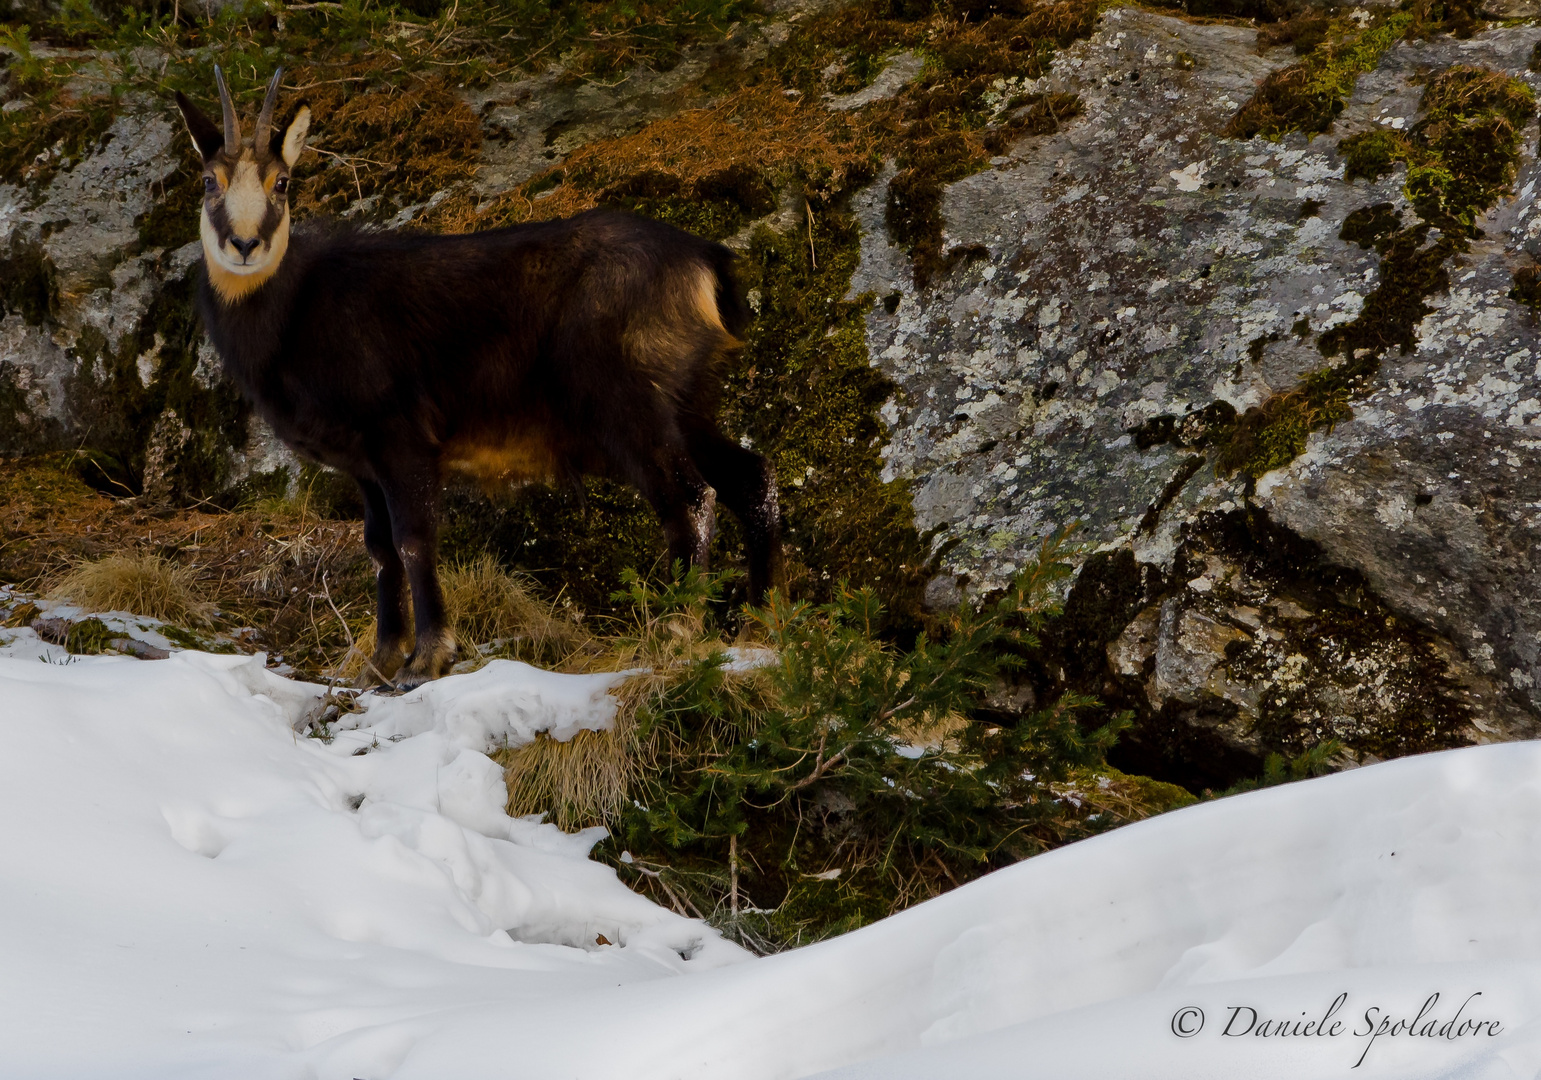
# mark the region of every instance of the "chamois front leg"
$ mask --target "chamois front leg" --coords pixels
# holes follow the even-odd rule
[[[405,631],[402,598],[404,568],[394,542],[389,508],[383,490],[373,481],[358,479],[364,503],[364,543],[376,570],[377,595],[376,643],[373,653],[358,680],[360,687],[389,683],[403,663],[402,641]]]
[[[389,508],[394,546],[404,567],[413,600],[415,645],[396,678],[398,689],[410,689],[446,674],[456,658],[456,642],[448,624],[437,572],[438,473],[435,468],[416,465],[382,479],[381,485]]]

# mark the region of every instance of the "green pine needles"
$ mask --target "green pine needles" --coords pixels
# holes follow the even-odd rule
[[[885,634],[885,610],[872,588],[839,587],[830,602],[818,605],[777,597],[751,617],[760,646],[701,654],[686,643],[698,632],[711,632],[710,607],[721,583],[691,571],[679,584],[655,589],[632,574],[625,597],[641,615],[638,623],[674,637],[681,665],[653,685],[636,707],[636,737],[645,765],[619,818],[613,858],[623,875],[686,913],[705,915],[759,951],[771,951],[853,928],[997,867],[1142,814],[1108,796],[1124,778],[1103,766],[1103,755],[1128,720],[1121,717],[1088,731],[1076,719],[1091,700],[1072,695],[1017,716],[993,711],[987,702],[1005,672],[1037,648],[1036,629],[1055,609],[1050,586],[1065,575],[1062,534],[1047,541],[1039,558],[998,598],[976,607],[962,606],[910,642],[893,641]]]

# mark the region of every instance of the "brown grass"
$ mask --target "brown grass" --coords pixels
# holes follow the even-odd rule
[[[612,728],[601,731],[580,731],[565,743],[542,734],[526,746],[494,752],[493,759],[504,766],[508,795],[507,811],[512,817],[545,812],[551,821],[567,832],[615,819],[642,766],[636,734],[635,711],[621,709]]]
[[[49,593],[50,598],[70,601],[90,612],[124,611],[180,625],[208,625],[216,609],[215,604],[199,595],[196,569],[176,565],[156,554],[114,554],[99,560],[82,562],[56,581]]]
[[[356,85],[378,73],[372,65],[362,64],[347,68],[297,69],[285,84],[299,89],[292,99],[308,99],[316,119],[309,144],[316,156],[306,170],[295,199],[296,216],[303,217],[319,211],[335,213],[355,200],[378,194],[398,206],[424,202],[435,192],[462,184],[474,176],[482,139],[481,126],[475,114],[444,77],[413,78],[404,85],[371,85],[361,93]]]
[[[318,678],[347,651],[346,637],[327,597],[349,618],[372,603],[372,580],[358,522],[321,517],[303,502],[273,503],[233,512],[206,505],[190,508],[149,508],[134,500],[105,496],[83,483],[73,468],[75,454],[61,453],[0,463],[0,580],[35,588],[56,586],[82,564],[97,562],[109,556],[151,554],[188,570],[196,598],[219,604],[224,626],[254,628],[241,636],[253,646],[281,655],[307,678]]]
[[[672,746],[661,726],[645,732],[638,718],[644,708],[658,704],[676,682],[724,648],[720,637],[706,625],[705,609],[661,615],[643,611],[602,641],[603,647],[571,655],[568,662],[576,669],[591,671],[638,670],[615,691],[620,703],[613,725],[605,731],[583,731],[565,743],[543,736],[524,746],[500,751],[492,756],[504,767],[509,796],[508,813],[516,815],[545,812],[564,830],[614,822],[634,781],[664,757],[686,749]],[[743,698],[762,697],[766,689],[762,672],[755,670],[727,673],[722,693]],[[723,715],[743,714],[744,710],[728,709]]]
[[[597,206],[614,196],[616,185],[633,183],[639,176],[665,180],[668,188],[688,198],[704,196],[720,178],[754,174],[775,188],[796,177],[813,193],[840,191],[851,171],[870,168],[877,143],[860,119],[830,112],[817,104],[791,100],[772,88],[758,87],[733,93],[711,107],[687,110],[650,124],[635,134],[591,143],[574,152],[563,165],[540,174],[513,191],[477,206],[468,199],[447,199],[438,212],[423,218],[438,230],[452,232],[567,216]]]

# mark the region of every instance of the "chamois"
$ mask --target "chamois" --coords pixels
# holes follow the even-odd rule
[[[722,371],[749,317],[735,281],[730,250],[661,223],[616,212],[591,211],[566,219],[458,235],[361,230],[327,222],[291,228],[287,188],[309,131],[310,109],[301,103],[280,131],[272,126],[281,69],[270,80],[251,142],[245,142],[224,76],[216,66],[223,131],[180,92],[175,97],[203,166],[201,316],[227,372],[259,415],[299,454],[351,475],[363,493],[365,545],[377,571],[377,643],[365,676],[409,688],[445,673],[456,656],[436,570],[438,499],[447,472],[464,473],[490,484],[603,475],[635,486],[658,512],[671,558],[705,567],[718,497],[745,525],[751,600],[761,600],[778,571],[780,519],[774,473],[763,458],[722,435],[713,420]],[[414,651],[404,659],[403,579],[410,585],[415,625]]]

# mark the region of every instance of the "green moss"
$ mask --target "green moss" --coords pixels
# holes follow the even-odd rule
[[[168,624],[158,627],[158,632],[164,637],[178,647],[193,650],[208,651],[208,644],[205,638],[191,630],[178,626]]]
[[[13,314],[20,315],[28,325],[39,326],[57,309],[57,292],[52,269],[45,257],[41,247],[14,242],[11,251],[0,259],[0,317]]]
[[[69,459],[70,467],[79,478],[95,490],[117,498],[123,498],[139,494],[137,479],[124,461],[116,454],[96,448],[79,448],[70,452]]]
[[[1359,32],[1353,19],[1333,19],[1329,31],[1332,39],[1322,42],[1303,62],[1270,74],[1228,124],[1225,133],[1233,137],[1250,138],[1259,135],[1275,140],[1294,130],[1310,134],[1325,131],[1345,105],[1361,74],[1374,69],[1383,53],[1414,25],[1414,16],[1404,11],[1389,15],[1376,14],[1373,26]]]
[[[1286,18],[1259,26],[1257,37],[1257,48],[1260,54],[1272,48],[1290,45],[1298,56],[1309,55],[1317,47],[1327,41],[1332,31],[1331,18],[1319,9],[1308,7]]]
[[[1411,148],[1405,136],[1400,133],[1384,128],[1377,128],[1339,141],[1338,148],[1345,161],[1345,181],[1363,178],[1373,181],[1391,172],[1397,162],[1406,162],[1411,157]]]
[[[1137,447],[1142,450],[1158,445],[1170,443],[1185,447],[1205,448],[1224,438],[1236,416],[1236,410],[1229,402],[1218,400],[1202,408],[1193,410],[1180,417],[1173,414],[1162,414],[1148,420],[1130,431]],[[1257,346],[1255,360],[1261,359],[1262,349],[1268,338],[1259,338],[1253,344]]]
[[[1519,133],[1535,112],[1534,94],[1524,83],[1488,69],[1459,64],[1435,76],[1427,85],[1421,105],[1422,115],[1400,152],[1410,164],[1405,191],[1422,222],[1391,232],[1389,206],[1381,203],[1345,220],[1343,237],[1358,242],[1371,238],[1382,255],[1381,280],[1356,319],[1324,334],[1319,344],[1324,356],[1345,355],[1355,358],[1339,381],[1355,395],[1366,389],[1378,355],[1395,346],[1405,354],[1415,346],[1417,325],[1431,310],[1426,299],[1448,286],[1447,260],[1465,249],[1477,216],[1493,206],[1512,183],[1519,162]],[[1433,228],[1440,229],[1437,240],[1429,241]]]
[[[0,44],[11,50],[6,72],[13,89],[29,97],[25,107],[0,113],[0,181],[29,184],[35,188],[48,183],[66,161],[80,158],[101,136],[112,121],[121,87],[102,97],[77,97],[67,92],[67,84],[76,72],[69,58],[42,58],[32,52],[28,26],[0,27]]]
[[[609,186],[598,196],[601,204],[654,218],[710,239],[722,240],[738,232],[746,222],[770,213],[776,206],[775,192],[761,171],[746,164],[736,164],[713,173],[687,185],[677,175],[659,170],[649,170],[629,177],[620,183]]]
[[[725,385],[724,426],[734,437],[743,437],[774,462],[779,479],[789,552],[788,571],[795,594],[822,598],[840,580],[876,587],[891,608],[905,617],[916,611],[928,564],[926,548],[915,530],[907,485],[881,481],[881,448],[888,436],[876,412],[894,388],[870,362],[864,333],[868,299],[845,300],[860,254],[860,235],[855,220],[843,210],[830,206],[814,213],[813,237],[817,267],[805,235],[778,235],[764,228],[753,239],[743,272],[746,287],[759,293],[760,313],[747,334],[744,356]]]
[[[1382,248],[1382,239],[1398,231],[1401,223],[1401,212],[1388,202],[1357,209],[1346,216],[1339,233],[1339,238],[1357,244],[1366,250]]]
[[[1404,354],[1416,347],[1418,323],[1433,310],[1427,300],[1449,287],[1448,261],[1467,248],[1478,216],[1494,205],[1513,182],[1519,159],[1519,133],[1535,112],[1534,94],[1528,86],[1499,72],[1458,64],[1434,76],[1425,87],[1420,118],[1406,137],[1376,130],[1340,143],[1351,173],[1375,178],[1387,171],[1394,160],[1408,163],[1405,192],[1421,220],[1404,228],[1394,206],[1384,202],[1356,210],[1345,218],[1339,237],[1381,253],[1380,280],[1353,321],[1333,327],[1317,343],[1324,357],[1342,357],[1343,361],[1310,374],[1297,388],[1274,396],[1242,417],[1218,458],[1222,472],[1241,471],[1254,479],[1293,460],[1304,448],[1311,431],[1349,417],[1349,401],[1371,392],[1383,353],[1395,347]]]
[[[1477,0],[1421,0],[1422,16],[1426,34],[1435,30],[1446,32],[1460,39],[1467,39],[1483,27],[1484,23]]]
[[[790,945],[800,946],[855,930],[887,916],[892,910],[891,889],[882,887],[884,883],[865,880],[875,875],[859,871],[833,880],[820,880],[809,875],[798,878],[768,918],[769,928],[780,940]]]
[[[1010,120],[981,130],[947,125],[968,123],[967,103],[961,98],[939,116],[933,112],[939,93],[923,104],[928,116],[910,127],[897,162],[899,170],[888,187],[884,221],[894,239],[907,248],[913,257],[916,286],[923,287],[946,265],[941,247],[942,231],[941,201],[945,186],[982,169],[991,154],[1001,153],[1021,136],[1050,134],[1083,111],[1077,95],[1062,93],[1022,95]],[[947,115],[952,110],[963,115]]]
[[[74,622],[69,626],[65,645],[70,653],[91,655],[98,654],[108,647],[111,639],[119,635],[112,631],[99,619],[93,617]]]
[[[1067,93],[1029,94],[1020,92],[1021,81],[1047,75],[1057,50],[1092,34],[1100,10],[1094,2],[1063,2],[1038,5],[950,2],[904,4],[878,0],[870,0],[830,11],[804,24],[771,58],[782,84],[807,96],[831,91],[824,74],[852,49],[874,55],[904,49],[923,51],[930,62],[919,79],[885,107],[896,122],[885,144],[900,170],[888,188],[885,218],[890,233],[914,258],[915,281],[923,288],[945,265],[941,244],[941,200],[944,187],[977,171],[1023,136],[1051,133],[1080,112],[1079,98]]]
[[[1112,783],[1126,785],[1131,799],[1151,814],[1163,813],[1195,804],[1199,800],[1195,795],[1179,785],[1154,779],[1146,776],[1126,774],[1107,766],[1102,772]]]
[[[914,143],[900,160],[901,170],[888,186],[885,221],[893,238],[908,249],[914,258],[916,285],[924,287],[940,265],[942,228],[941,203],[944,187],[977,171],[986,162],[983,150],[959,132],[944,132]]]
[[[1311,431],[1347,418],[1351,415],[1347,404],[1349,393],[1334,369],[1310,376],[1297,390],[1271,397],[1261,405],[1248,409],[1228,432],[1217,457],[1217,470],[1223,474],[1242,473],[1254,479],[1291,461],[1303,451]]]
[[[202,202],[202,174],[190,157],[183,157],[174,173],[160,183],[156,199],[148,210],[136,219],[141,244],[145,249],[162,248],[173,250],[198,239],[200,214]]]
[[[1446,262],[1462,245],[1447,233],[1426,247],[1430,226],[1425,223],[1389,235],[1380,242],[1384,251],[1379,285],[1366,299],[1359,315],[1352,321],[1329,329],[1318,342],[1324,356],[1348,355],[1358,362],[1344,366],[1344,386],[1358,395],[1369,388],[1369,380],[1377,368],[1380,354],[1395,346],[1404,354],[1415,347],[1417,326],[1432,309],[1426,300],[1449,285]]]
[[[1520,268],[1513,273],[1513,286],[1507,296],[1529,309],[1533,318],[1541,309],[1541,267],[1534,264]]]

